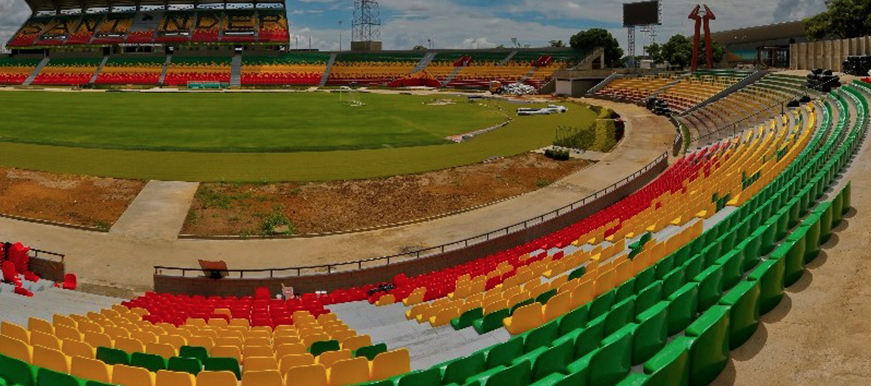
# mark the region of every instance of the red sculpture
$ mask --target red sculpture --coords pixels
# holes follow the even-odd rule
[[[710,20],[716,20],[716,16],[707,5],[704,5],[704,16],[700,13],[702,5],[697,5],[687,18],[695,21],[694,32],[695,30],[693,51],[691,65],[691,71],[694,72],[698,69],[698,60],[700,45],[702,23],[704,23],[705,40],[706,48],[706,56],[708,68],[713,68],[713,56],[712,43],[710,33]]]

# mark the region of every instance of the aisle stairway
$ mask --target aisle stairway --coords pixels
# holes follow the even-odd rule
[[[167,54],[161,74],[159,78],[158,85],[163,85],[166,77],[167,72],[172,60],[172,53],[168,53],[170,54]]]
[[[101,71],[102,70],[109,59],[109,55],[105,55],[90,80],[88,84],[94,84],[96,81]]]
[[[231,69],[230,86],[235,88],[241,86],[241,74],[242,58],[242,54],[237,52],[233,57],[231,63]]]
[[[330,57],[327,64],[326,68],[324,72],[321,80],[317,86],[321,87],[325,86],[330,75],[332,67],[335,63],[337,55],[337,53],[333,53]]]
[[[46,56],[42,59],[38,65],[31,74],[23,83],[23,85],[30,85],[42,70],[49,62],[50,58]]]

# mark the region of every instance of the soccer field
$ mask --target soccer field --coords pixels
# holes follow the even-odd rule
[[[502,100],[471,104],[461,97],[364,94],[359,97],[364,107],[349,107],[341,104],[337,94],[315,93],[138,94],[106,93],[0,92],[0,113],[4,117],[0,130],[0,166],[55,172],[122,178],[194,181],[319,181],[371,178],[430,171],[480,162],[491,157],[511,156],[552,144],[558,125],[585,127],[596,119],[596,114],[585,106],[570,103],[568,114],[518,117],[513,113],[517,105]],[[510,117],[514,120],[506,126],[459,144],[448,141],[443,137],[474,131],[503,122]],[[437,106],[429,104],[435,99],[456,99],[456,104]]]
[[[7,124],[0,125],[0,137],[7,142],[113,149],[231,152],[276,152],[350,150],[446,144],[445,136],[460,134],[499,124],[506,119],[503,112],[483,104],[466,102],[465,98],[448,97],[456,103],[447,105],[432,105],[433,97],[355,93],[355,98],[366,105],[354,107],[341,103],[339,93],[74,93],[0,92],[0,116],[6,117]]]

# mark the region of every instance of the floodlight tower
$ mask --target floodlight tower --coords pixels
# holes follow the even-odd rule
[[[354,11],[352,25],[352,45],[351,49],[354,51],[380,51],[382,46],[380,28],[381,24],[380,15],[380,8],[377,0],[354,0]]]

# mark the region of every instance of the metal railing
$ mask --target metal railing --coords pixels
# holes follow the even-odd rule
[[[28,255],[32,258],[36,258],[44,260],[59,260],[59,262],[63,263],[65,258],[65,254],[32,248],[30,248]],[[8,258],[8,249],[4,248],[3,252],[0,254],[0,258]],[[2,242],[1,244],[5,246],[10,246],[14,243],[6,242]]]
[[[360,270],[367,267],[388,265],[399,262],[420,259],[472,246],[499,237],[522,231],[556,218],[589,204],[610,193],[626,185],[663,162],[667,162],[668,152],[665,152],[636,172],[607,187],[570,204],[551,211],[536,217],[504,227],[494,231],[461,240],[437,246],[391,255],[340,263],[306,266],[280,268],[207,270],[229,275],[238,273],[238,278],[244,278],[246,273],[250,274],[257,273],[261,274],[268,273],[269,278],[276,277],[276,273],[281,273],[283,277],[295,272],[296,276],[302,276],[303,272],[320,273],[330,273],[340,271],[342,267]],[[193,268],[154,266],[155,275],[169,275],[185,277],[189,272],[203,272],[204,268]]]

